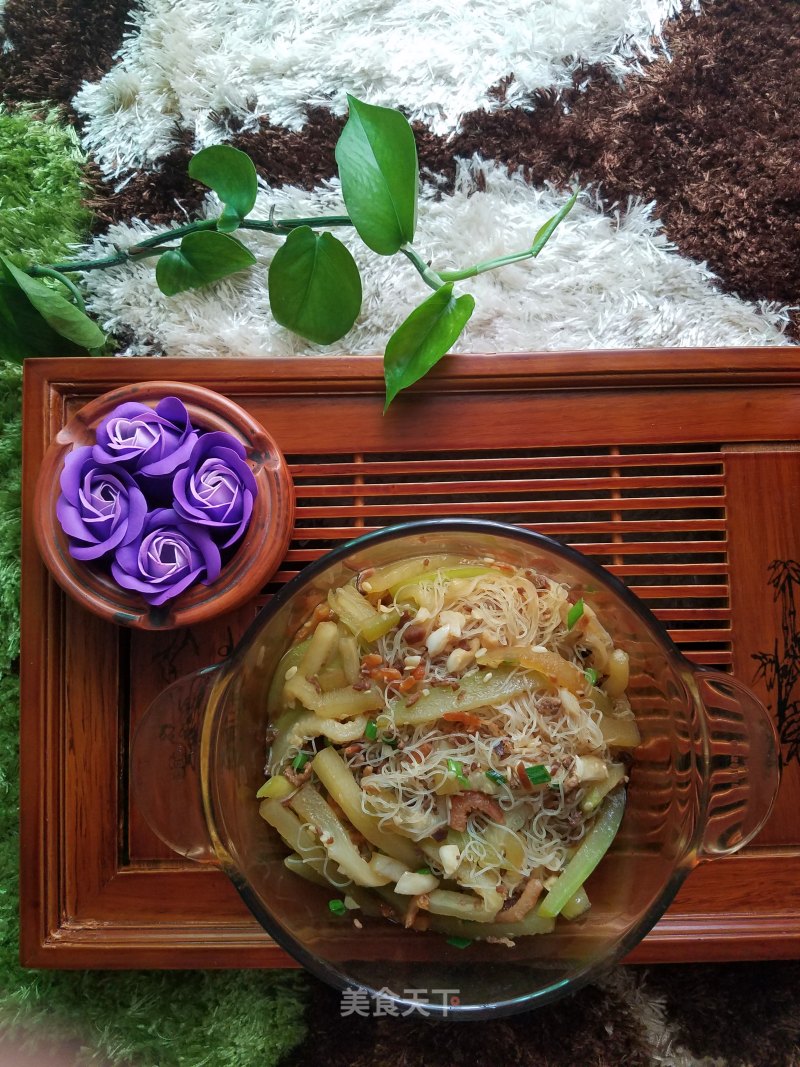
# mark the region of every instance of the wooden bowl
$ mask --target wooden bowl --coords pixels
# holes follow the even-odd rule
[[[277,568],[289,545],[294,519],[294,488],[284,457],[272,437],[245,410],[217,392],[198,386],[164,380],[136,384],[109,391],[83,407],[56,436],[44,458],[37,482],[33,515],[35,536],[44,563],[62,589],[90,611],[117,624],[145,630],[162,630],[191,625],[230,611],[255,596]],[[59,480],[66,455],[78,446],[94,444],[96,426],[121,403],[136,402],[154,406],[166,396],[178,396],[186,406],[193,426],[205,431],[227,431],[244,445],[258,488],[249,527],[215,582],[208,585],[197,584],[164,605],[153,607],[136,593],[122,588],[109,575],[69,555],[68,540],[56,516],[56,503],[61,492]]]

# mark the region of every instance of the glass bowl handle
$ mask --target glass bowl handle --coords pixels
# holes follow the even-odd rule
[[[765,707],[749,688],[727,674],[707,668],[695,668],[694,674],[707,728],[707,753],[705,783],[707,791],[707,806],[700,855],[708,858],[732,854],[751,841],[763,827],[771,812],[780,782],[779,743],[774,724]]]
[[[131,758],[132,797],[153,832],[176,853],[200,863],[217,864],[216,858],[210,838],[203,808],[200,767],[200,741],[203,722],[212,689],[220,677],[220,665],[213,665],[178,679],[158,695],[149,707],[134,734]]]

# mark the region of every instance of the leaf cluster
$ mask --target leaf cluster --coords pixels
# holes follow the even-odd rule
[[[211,284],[256,265],[256,258],[236,233],[248,229],[267,231],[284,238],[269,267],[268,286],[271,312],[278,323],[313,343],[328,345],[347,335],[361,312],[362,286],[359,268],[349,249],[330,231],[330,226],[351,225],[368,248],[382,256],[404,255],[433,292],[413,310],[388,341],[385,352],[386,409],[399,393],[426,375],[454,345],[473,313],[475,302],[470,294],[456,294],[455,283],[507,264],[537,256],[574,203],[577,193],[539,230],[528,249],[464,268],[438,271],[424,261],[414,247],[419,197],[419,167],[413,132],[405,117],[397,110],[372,105],[349,96],[349,116],[335,149],[347,217],[258,221],[249,217],[257,199],[258,177],[250,157],[229,145],[215,145],[201,150],[190,160],[189,175],[215,192],[221,204],[220,216],[170,230],[105,260],[19,270],[0,256],[0,321],[5,329],[0,341],[0,357],[20,361],[28,355],[97,352],[105,341],[101,330],[88,318],[68,273],[115,265],[130,259],[157,255],[156,282],[163,293],[172,296]],[[47,275],[63,283],[72,296],[71,300],[30,274]]]
[[[0,255],[0,358],[21,363],[24,358],[41,354],[59,355],[94,354],[100,350],[105,340],[102,330],[78,307],[62,295],[18,268],[6,256]]]

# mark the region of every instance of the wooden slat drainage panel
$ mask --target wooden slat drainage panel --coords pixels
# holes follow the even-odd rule
[[[436,453],[348,454],[323,460],[311,455],[287,456],[298,493],[295,531],[283,567],[264,591],[268,595],[300,571],[303,566],[343,541],[393,523],[433,517],[464,516],[489,518],[537,530],[581,550],[618,576],[647,603],[691,661],[725,668],[731,661],[731,628],[723,457],[718,448],[700,446],[681,449],[616,449]]]

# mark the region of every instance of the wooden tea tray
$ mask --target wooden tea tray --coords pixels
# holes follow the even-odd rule
[[[673,905],[630,959],[636,962],[749,959],[800,956],[800,797],[797,610],[800,605],[800,348],[451,357],[411,395],[401,397],[383,417],[380,360],[337,357],[257,360],[133,359],[32,360],[25,367],[22,628],[22,962],[37,967],[279,967],[292,962],[254,922],[224,875],[172,855],[149,831],[128,791],[129,739],[150,700],[176,676],[225,656],[270,591],[327,548],[364,531],[403,519],[444,515],[489,516],[530,526],[582,548],[631,585],[654,610],[692,660],[732,670],[768,701],[783,730],[784,777],[774,815],[756,842],[735,857],[702,865],[691,875]],[[294,539],[280,571],[259,602],[212,624],[166,634],[132,633],[88,615],[63,595],[44,569],[33,540],[31,510],[37,472],[45,449],[64,422],[92,397],[123,384],[151,379],[193,382],[218,390],[249,410],[273,434],[292,467],[298,501]],[[778,663],[780,685],[770,690],[757,672],[760,654],[768,672]]]

